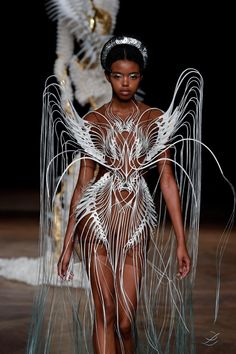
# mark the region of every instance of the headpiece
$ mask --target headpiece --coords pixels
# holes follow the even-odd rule
[[[106,70],[106,60],[109,53],[113,47],[120,45],[128,45],[136,47],[138,49],[142,56],[144,65],[144,69],[146,66],[148,57],[147,48],[141,43],[143,42],[131,37],[122,36],[118,37],[112,37],[104,46],[101,53],[101,64],[104,70],[105,68]]]

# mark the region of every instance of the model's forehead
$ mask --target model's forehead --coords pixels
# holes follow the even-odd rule
[[[136,62],[128,60],[118,60],[114,62],[113,62],[111,66],[112,71],[115,72],[123,72],[121,71],[128,72],[139,72],[140,70],[139,66]]]

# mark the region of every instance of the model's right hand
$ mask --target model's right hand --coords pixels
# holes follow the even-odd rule
[[[62,253],[59,259],[57,266],[58,272],[58,277],[59,275],[62,279],[66,279],[67,277],[67,272],[70,260],[71,255],[71,251],[67,250],[66,252],[62,252]],[[67,279],[70,280],[70,279],[71,278]]]

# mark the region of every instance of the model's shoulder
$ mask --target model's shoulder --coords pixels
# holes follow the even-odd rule
[[[105,105],[102,106],[95,110],[90,111],[86,114],[84,115],[83,119],[86,121],[94,123],[98,123],[100,122],[103,115],[104,115],[105,109]]]
[[[109,103],[106,103],[104,104],[95,110],[96,113],[104,115],[105,112],[107,108],[108,104]]]
[[[138,103],[141,113],[141,114],[145,115],[145,116],[148,120],[152,120],[157,118],[161,116],[164,112],[160,109],[156,107],[152,107],[142,102],[140,102]]]

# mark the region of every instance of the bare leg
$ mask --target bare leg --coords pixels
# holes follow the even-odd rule
[[[132,331],[132,327],[134,324],[134,319],[137,306],[137,302],[141,279],[141,262],[136,248],[126,255],[124,267],[123,271],[117,276],[116,281],[118,292],[117,291],[118,314],[118,334],[120,334],[120,338],[116,337],[117,353],[128,354],[134,354],[134,345]]]
[[[103,246],[99,246],[96,251],[92,250],[91,255],[91,261],[88,268],[92,291],[95,308],[95,319],[93,332],[94,354],[107,354],[116,353],[115,334],[114,327],[116,315],[115,314],[116,309],[115,302],[114,279],[112,270],[109,262],[108,261],[106,250]]]

